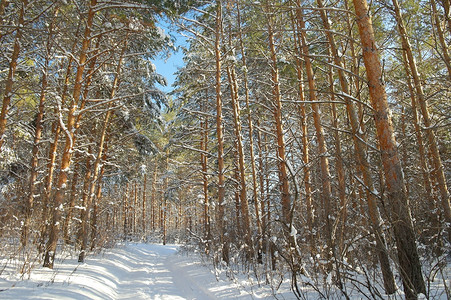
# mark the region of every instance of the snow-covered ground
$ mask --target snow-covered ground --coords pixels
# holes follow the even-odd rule
[[[274,299],[274,295],[268,286],[259,286],[250,282],[247,278],[231,280],[223,274],[218,275],[208,267],[203,265],[200,257],[196,255],[183,255],[177,253],[178,247],[173,245],[139,244],[128,244],[124,246],[107,250],[101,254],[93,256],[89,256],[84,264],[79,264],[75,258],[68,258],[63,261],[56,262],[55,270],[39,267],[23,277],[5,269],[0,276],[0,299],[137,299],[234,299]],[[282,299],[294,299],[294,296],[286,285],[277,291]]]
[[[65,250],[59,255],[67,257],[56,260],[54,270],[40,267],[37,261],[31,272],[21,276],[18,271],[23,265],[23,260],[11,259],[7,261],[2,260],[0,266],[0,299],[135,299],[165,299],[169,300],[192,299],[202,300],[215,299],[297,299],[290,290],[289,275],[278,272],[267,278],[272,284],[265,284],[264,277],[259,283],[252,274],[228,268],[213,268],[210,261],[204,263],[201,256],[188,251],[181,251],[179,246],[137,243],[128,243],[87,257],[86,263],[78,264],[76,255],[71,255]],[[425,267],[428,280],[428,297],[419,297],[422,299],[447,300],[446,286],[451,286],[451,268],[447,266],[434,271],[433,266]],[[345,297],[325,279],[325,283],[314,283],[311,278],[301,276],[299,284],[302,299],[342,299]],[[363,283],[357,286],[348,281],[345,289],[350,299],[381,299],[392,300],[405,299],[401,290],[392,296],[376,295],[365,289],[365,278],[357,274],[353,280]],[[381,283],[371,282],[375,286]]]

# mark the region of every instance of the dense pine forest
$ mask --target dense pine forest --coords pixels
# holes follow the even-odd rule
[[[451,262],[451,213],[448,187],[451,173],[451,21],[450,0],[263,0],[259,1],[239,0],[121,0],[0,0],[0,94],[2,105],[0,120],[0,255],[2,266],[15,259],[23,262],[16,272],[26,273],[39,266],[55,268],[62,251],[77,252],[79,262],[89,261],[89,255],[123,241],[181,244],[192,251],[200,251],[214,267],[243,271],[272,283],[275,275],[290,279],[293,295],[304,300],[301,286],[310,285],[323,297],[350,299],[349,287],[361,292],[362,298],[379,299],[392,295],[416,300],[420,293],[434,300],[430,287],[433,281],[443,282],[445,296],[450,297],[450,278],[444,275]],[[173,91],[166,95],[158,88],[167,83],[151,61],[158,57],[169,57],[175,49],[174,38],[159,27],[162,19],[187,39],[183,47],[184,65],[178,71]],[[337,293],[328,295],[326,285],[333,286]]]

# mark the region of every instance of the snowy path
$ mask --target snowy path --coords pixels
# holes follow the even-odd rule
[[[273,299],[267,291],[261,291],[260,295],[247,291],[244,287],[230,281],[223,280],[217,281],[215,275],[207,268],[202,265],[197,256],[190,256],[176,255],[177,247],[148,244],[131,244],[124,247],[108,250],[105,254],[87,258],[87,263],[79,265],[75,259],[67,259],[62,262],[57,262],[55,270],[40,268],[35,269],[27,280],[19,280],[17,276],[5,276],[5,271],[0,277],[0,299],[146,299],[165,299],[169,300],[190,299],[204,300],[213,299]]]

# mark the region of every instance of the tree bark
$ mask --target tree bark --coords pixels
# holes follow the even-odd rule
[[[376,191],[370,169],[370,164],[367,158],[366,143],[366,137],[360,126],[356,110],[352,101],[348,96],[350,93],[349,85],[343,71],[344,65],[338,51],[334,37],[331,32],[329,17],[324,9],[320,13],[328,40],[331,54],[337,67],[337,72],[339,77],[340,85],[344,95],[348,117],[351,127],[356,155],[357,159],[357,163],[362,174],[364,184],[367,191],[367,198],[368,210],[371,222],[371,230],[375,236],[376,244],[376,250],[381,267],[384,281],[384,287],[387,294],[392,294],[396,291],[396,287],[393,274],[391,270],[389,257],[387,251],[385,238],[381,227],[382,223],[381,217],[377,205]],[[317,0],[318,6],[323,9],[324,6],[322,0]]]
[[[2,108],[0,114],[0,152],[4,141],[4,134],[6,130],[7,118],[8,111],[11,100],[13,93],[14,80],[17,66],[17,62],[19,57],[20,52],[23,29],[25,24],[25,20],[24,15],[28,5],[28,0],[23,0],[19,15],[12,55],[9,64],[8,76],[7,77],[4,89],[4,94],[2,104]],[[1,17],[3,18],[3,14]],[[2,3],[3,6],[3,0]]]
[[[208,118],[206,115],[201,123],[202,132],[200,145],[201,147],[201,161],[202,175],[203,197],[204,200],[203,207],[204,208],[203,213],[204,237],[206,241],[206,245],[205,251],[208,256],[210,249],[211,240],[210,215],[209,203],[208,180],[208,158],[207,154],[208,150]],[[205,111],[205,105],[206,104],[202,103],[202,111],[206,112]],[[207,98],[204,100],[207,101]]]
[[[145,172],[143,181],[142,200],[142,222],[141,224],[143,237],[147,240],[147,196],[146,198],[147,192],[147,172],[146,174]]]
[[[341,143],[338,124],[338,119],[337,110],[335,102],[334,80],[332,68],[330,66],[329,71],[329,81],[331,96],[332,125],[332,128],[334,132],[335,154],[335,161],[338,183],[338,188],[339,200],[340,200],[338,212],[340,221],[337,225],[338,231],[334,227],[333,232],[338,232],[333,234],[334,237],[337,237],[338,243],[337,243],[340,250],[344,248],[343,247],[344,237],[343,237],[346,225],[347,208],[346,189],[346,180],[344,166]]]
[[[299,124],[301,132],[302,152],[302,158],[304,174],[303,180],[305,191],[305,199],[308,233],[308,240],[310,244],[310,253],[312,253],[315,246],[313,233],[314,213],[312,202],[312,192],[310,174],[309,148],[308,133],[308,124],[305,100],[303,65],[300,55],[296,55],[296,66],[298,86],[299,105],[298,105],[300,120]],[[299,32],[297,30],[296,14],[294,14],[292,18],[295,46],[296,53],[300,54],[302,46],[300,40]]]
[[[220,246],[222,250],[222,259],[227,263],[229,262],[227,242],[224,235],[225,231],[224,224],[225,194],[224,156],[224,145],[222,117],[222,104],[221,81],[221,53],[222,23],[222,0],[216,0],[216,17],[215,40],[215,61],[216,65],[215,76],[216,104],[216,130],[218,149],[218,227],[220,243]]]
[[[423,183],[425,190],[424,194],[425,198],[430,203],[434,203],[434,199],[433,195],[432,186],[429,173],[429,168],[426,160],[427,154],[424,144],[421,130],[419,122],[417,103],[415,96],[415,92],[411,81],[409,68],[405,51],[403,51],[403,61],[404,69],[406,73],[407,77],[406,81],[409,89],[409,93],[411,102],[412,118],[413,123],[418,146],[419,154],[420,166],[423,179]]]
[[[245,166],[245,158],[241,131],[240,108],[238,100],[238,86],[234,70],[234,66],[228,66],[226,67],[231,91],[231,102],[233,115],[235,134],[236,144],[238,159],[238,176],[239,188],[240,206],[242,217],[244,233],[244,239],[246,243],[246,247],[252,256],[253,254],[253,245],[251,231],[249,208],[247,197]]]
[[[252,181],[252,189],[254,201],[256,222],[258,237],[258,246],[257,250],[258,258],[257,258],[260,263],[262,262],[262,223],[260,215],[260,200],[258,196],[257,174],[256,169],[254,149],[254,140],[253,133],[254,131],[252,117],[252,111],[250,107],[249,83],[248,78],[247,62],[245,50],[242,33],[241,22],[240,5],[240,1],[236,1],[237,11],[237,20],[239,40],[242,61],[243,67],[243,82],[245,95],[245,99],[249,132],[248,141],[249,139],[249,152],[251,165]]]
[[[416,299],[418,293],[425,292],[425,287],[421,271],[421,266],[415,242],[415,237],[408,198],[407,199],[401,164],[399,158],[396,142],[389,111],[387,97],[384,84],[382,80],[382,68],[377,49],[371,18],[369,14],[369,9],[366,0],[353,0],[362,46],[364,62],[367,75],[371,103],[374,110],[374,117],[376,125],[377,137],[380,147],[383,166],[388,195],[387,199],[390,205],[391,219],[393,225],[398,255],[399,264],[405,293],[407,299]]]
[[[29,228],[34,208],[35,188],[37,184],[39,159],[38,154],[40,148],[40,144],[42,132],[42,124],[44,116],[44,110],[48,84],[47,76],[48,78],[48,70],[51,57],[51,53],[53,46],[53,30],[56,18],[58,14],[58,9],[56,9],[51,22],[49,26],[45,50],[45,59],[42,73],[42,79],[38,110],[36,117],[35,131],[34,136],[32,152],[32,157],[30,163],[30,168],[29,191],[26,202],[25,217],[24,224],[22,230],[22,236],[21,238],[22,246],[25,247],[28,241],[29,235]]]
[[[440,45],[441,47],[443,59],[445,63],[448,73],[448,80],[451,81],[451,59],[449,53],[449,47],[447,44],[444,33],[442,28],[441,23],[437,9],[436,5],[435,0],[430,0],[432,8],[432,11],[435,22],[436,27]]]
[[[403,49],[406,53],[407,59],[411,74],[413,78],[415,88],[418,102],[423,116],[423,121],[426,128],[425,132],[429,142],[434,168],[434,172],[438,185],[442,205],[446,222],[451,225],[451,211],[450,198],[444,173],[444,168],[441,159],[434,130],[428,108],[427,107],[426,101],[420,77],[407,33],[402,14],[397,0],[393,0],[395,16],[402,42]],[[451,226],[447,225],[446,231],[447,231],[449,240],[451,241]]]
[[[291,199],[285,153],[286,149],[283,131],[282,118],[282,107],[279,77],[279,72],[277,64],[277,57],[274,40],[273,22],[270,9],[266,4],[267,25],[267,29],[271,63],[271,70],[273,94],[273,114],[275,125],[275,133],[277,141],[277,148],[276,153],[278,162],[279,182],[281,195],[282,213],[283,220],[286,225],[290,224],[292,219],[291,212]]]
[[[59,238],[61,217],[65,188],[67,182],[69,169],[71,164],[71,159],[75,141],[75,136],[73,130],[75,128],[77,116],[76,115],[77,105],[80,97],[86,60],[91,38],[90,38],[95,12],[94,8],[97,4],[97,0],[91,0],[90,2],[86,25],[81,52],[79,58],[73,93],[73,99],[69,110],[66,128],[67,128],[65,145],[60,168],[60,173],[58,177],[57,188],[56,194],[54,200],[53,220],[51,226],[50,236],[46,246],[46,251],[43,266],[53,269],[57,243]]]
[[[303,9],[301,7],[300,2],[298,0],[296,14],[300,32],[301,54],[304,58],[307,77],[309,88],[309,100],[312,102],[313,118],[316,135],[318,143],[318,154],[320,158],[321,185],[322,189],[321,193],[324,204],[324,211],[326,220],[326,238],[328,246],[333,253],[335,250],[335,246],[332,237],[332,223],[331,219],[332,215],[331,204],[332,198],[332,194],[330,178],[329,161],[327,155],[327,148],[321,118],[321,114],[319,104],[317,103],[317,97],[316,86],[313,69],[310,57],[308,46],[306,39],[305,25]]]

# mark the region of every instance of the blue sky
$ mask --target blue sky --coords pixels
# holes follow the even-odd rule
[[[157,86],[165,92],[169,92],[173,89],[171,86],[175,80],[175,73],[179,68],[183,66],[183,54],[181,50],[174,52],[172,52],[169,58],[162,57],[158,57],[152,61],[156,67],[157,72],[165,77],[168,83],[168,87]],[[186,38],[182,36],[174,30],[170,28],[167,22],[163,20],[159,20],[158,24],[163,30],[164,28],[165,33],[175,38],[175,46],[186,45]]]

